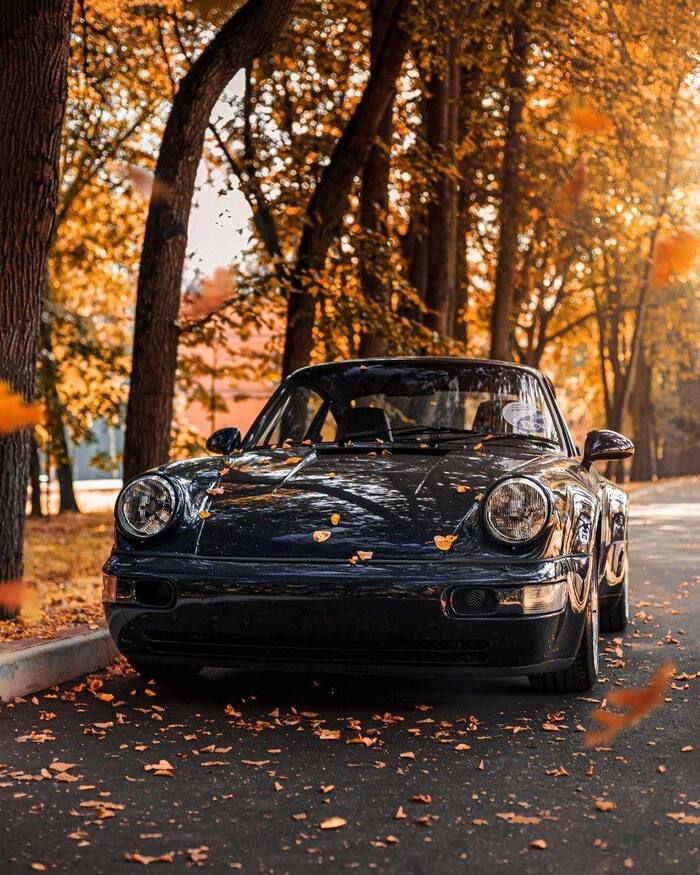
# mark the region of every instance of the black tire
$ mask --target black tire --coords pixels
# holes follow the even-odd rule
[[[569,693],[577,693],[591,690],[597,681],[599,657],[598,652],[598,633],[599,629],[597,580],[595,579],[586,606],[586,618],[583,636],[573,664],[567,670],[542,673],[529,676],[531,687],[538,692]]]
[[[609,605],[601,605],[600,624],[601,631],[605,633],[620,632],[627,627],[629,619],[629,593],[627,576],[626,574],[622,585],[622,591],[617,601]]]
[[[130,661],[131,665],[138,674],[146,681],[153,680],[158,683],[167,684],[174,684],[191,681],[200,673],[201,669],[195,666],[168,665],[141,661]]]

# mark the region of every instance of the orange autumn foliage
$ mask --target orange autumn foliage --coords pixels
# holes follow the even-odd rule
[[[618,713],[602,709],[595,710],[592,714],[593,719],[604,728],[597,730],[589,730],[585,737],[585,746],[590,747],[609,742],[621,731],[634,727],[662,703],[665,690],[675,671],[675,667],[669,662],[660,668],[647,686],[637,689],[622,689],[610,691],[607,699],[610,704],[626,709]]]
[[[654,254],[654,261],[651,281],[652,287],[657,288],[664,285],[672,279],[688,274],[693,268],[700,254],[700,232],[688,229],[679,229],[673,233],[662,236],[657,241]]]
[[[44,411],[39,404],[27,404],[20,395],[13,393],[8,385],[0,380],[0,434],[6,434],[20,428],[40,422]]]

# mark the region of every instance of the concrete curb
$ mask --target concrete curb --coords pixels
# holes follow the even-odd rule
[[[74,630],[60,637],[44,640],[17,641],[0,648],[0,702],[7,702],[18,696],[23,696],[102,669],[111,663],[117,655],[117,650],[106,628],[91,631],[83,627]]]

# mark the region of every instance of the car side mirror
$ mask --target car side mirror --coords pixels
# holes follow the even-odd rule
[[[216,431],[210,436],[206,442],[206,449],[210,452],[225,455],[230,454],[241,446],[241,434],[239,429],[234,427],[226,427]]]
[[[611,430],[603,429],[590,431],[586,437],[582,462],[586,468],[590,468],[593,462],[604,460],[620,460],[631,457],[634,453],[634,445],[630,439],[619,433]]]

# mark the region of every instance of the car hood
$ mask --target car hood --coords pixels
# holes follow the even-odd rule
[[[485,548],[477,511],[481,497],[495,481],[514,471],[535,473],[550,464],[567,462],[561,455],[534,451],[531,446],[493,445],[477,450],[391,452],[385,455],[378,451],[268,450],[246,452],[231,459],[202,459],[172,464],[161,470],[188,491],[189,530],[194,542],[187,551],[203,557],[241,557],[304,560],[347,560],[361,551],[372,552],[375,559],[439,560]],[[436,548],[434,537],[457,534],[458,538],[449,554]]]

